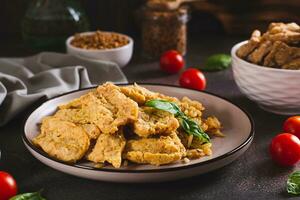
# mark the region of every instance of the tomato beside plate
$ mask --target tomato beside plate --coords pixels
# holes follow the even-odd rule
[[[204,75],[200,70],[193,68],[189,68],[181,74],[179,81],[180,86],[187,88],[199,90],[204,90],[206,87],[206,79]]]
[[[289,133],[290,133],[298,137],[299,139],[300,137],[300,116],[293,116],[291,117],[290,117],[284,122],[283,127],[283,131]]]
[[[279,164],[285,166],[292,166],[296,164],[300,159],[300,140],[295,135],[288,133],[281,133],[273,138],[269,147],[269,149],[272,159]]]
[[[0,171],[0,200],[7,200],[12,197],[16,195],[17,193],[17,186],[16,182],[12,176],[8,173],[3,171]]]

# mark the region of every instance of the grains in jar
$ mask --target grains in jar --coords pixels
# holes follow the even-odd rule
[[[176,10],[155,10],[144,7],[143,10],[142,35],[142,40],[143,50],[146,55],[154,58],[160,56],[164,52],[168,50],[176,50],[183,55],[186,53],[187,29],[186,24],[188,20],[188,15],[187,8],[183,7]]]
[[[96,32],[89,34],[75,34],[74,38],[71,42],[71,46],[72,45],[79,48],[86,49],[100,49],[98,50],[107,49],[111,49],[121,47],[128,44],[129,42],[128,38],[125,36],[121,34],[110,32],[96,31]]]

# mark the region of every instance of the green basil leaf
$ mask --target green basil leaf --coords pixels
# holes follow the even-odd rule
[[[13,197],[8,200],[47,200],[41,196],[41,191],[38,192],[28,193],[26,193],[20,194]]]
[[[185,131],[187,133],[190,135],[193,135],[197,137],[204,143],[208,143],[210,142],[210,138],[209,137],[202,129],[198,124],[198,123],[193,120],[188,118],[189,117],[184,116],[180,116],[180,122],[181,126]]]
[[[185,130],[190,130],[190,127],[186,120],[183,119],[185,118],[180,117],[182,118],[179,118],[180,123],[181,127]]]
[[[153,100],[148,101],[144,104],[147,106],[152,107],[157,109],[166,111],[171,113],[175,115],[175,116],[180,115],[181,112],[180,109],[175,103],[163,100],[155,99]]]
[[[190,119],[180,110],[179,106],[175,103],[164,100],[155,99],[146,102],[145,105],[157,109],[166,111],[171,113],[175,115],[179,121],[181,126],[186,133],[190,135],[193,135],[197,137],[204,143],[208,143],[210,142],[210,138],[209,137],[194,120]]]
[[[288,176],[287,185],[287,191],[289,194],[300,195],[300,171],[295,171],[297,172],[294,172]]]
[[[205,67],[201,70],[208,71],[217,71],[221,70],[226,69],[230,66],[231,62],[231,56],[226,54],[216,54],[211,56],[206,60]]]

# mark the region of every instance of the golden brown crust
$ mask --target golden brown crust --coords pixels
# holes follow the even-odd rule
[[[92,124],[81,124],[80,126],[83,128],[88,135],[90,139],[97,139],[100,134],[100,130],[99,129],[96,125]]]
[[[265,41],[261,43],[260,46],[259,46],[249,55],[248,60],[253,63],[258,64],[262,63],[263,62],[263,58],[271,51],[273,44],[271,41]]]
[[[210,131],[213,135],[220,136],[220,132],[221,124],[216,118],[212,117],[203,120],[203,115],[204,107],[200,102],[184,97],[181,101],[176,98],[153,92],[137,85],[122,87],[121,88],[110,83],[107,83],[94,90],[66,104],[60,106],[57,112],[52,116],[45,118],[42,123],[41,132],[33,141],[34,144],[40,147],[51,156],[63,161],[70,162],[75,162],[80,159],[85,155],[85,159],[92,161],[98,165],[108,163],[112,164],[116,168],[121,167],[122,159],[129,160],[136,163],[159,165],[168,164],[183,159],[192,159],[211,154],[211,144],[204,144],[199,138],[195,138],[191,135],[187,135],[179,125],[178,119],[171,113],[142,105],[149,100],[156,99],[162,99],[177,103],[184,114],[198,123],[204,131]],[[127,134],[125,139],[123,129],[134,131]],[[95,146],[89,144],[96,142]]]
[[[190,159],[197,159],[202,157],[205,156],[204,151],[201,149],[191,149],[187,150],[187,152],[186,157]]]
[[[181,143],[179,143],[179,139],[174,132],[172,136],[162,136],[158,138],[145,138],[133,140],[129,140],[126,145],[126,152],[124,155],[125,158],[133,162],[145,164],[148,163],[154,165],[159,165],[168,164],[180,160],[185,154],[185,150]]]
[[[214,116],[212,116],[208,117],[208,118],[204,120],[204,122],[207,126],[207,130],[206,131],[208,134],[220,137],[224,137],[224,134],[220,131],[222,128],[221,122]]]
[[[135,83],[134,85],[130,86],[128,86],[120,87],[121,92],[125,94],[128,97],[135,101],[140,105],[144,105],[147,101],[154,99],[161,99],[170,101],[174,102],[178,102],[178,99],[174,97],[167,96],[159,93],[153,92],[143,87],[142,87]]]
[[[134,128],[134,133],[142,137],[147,137],[153,135],[168,135],[175,131],[179,127],[179,123],[177,119],[174,116],[174,115],[168,112],[148,107],[140,107],[138,120],[134,122],[133,126]]]
[[[272,50],[271,51],[266,57],[264,63],[264,65],[271,67],[274,67],[283,66],[288,63],[289,63],[293,60],[300,57],[300,48],[291,47],[284,43],[280,41],[276,41],[273,46]]]
[[[259,45],[261,41],[261,34],[259,30],[255,30],[252,34],[250,40],[245,44],[240,47],[237,51],[237,56],[244,59],[248,57]]]
[[[121,166],[122,160],[122,153],[124,149],[126,142],[126,141],[123,135],[123,133],[120,129],[116,134],[101,134],[98,138],[96,144],[93,149],[91,153],[87,156],[87,159],[96,163],[102,163],[107,162],[112,164],[115,168],[119,168]]]
[[[60,106],[60,110],[54,115],[62,119],[76,123],[91,123],[96,125],[102,133],[114,133],[118,131],[118,127],[137,120],[138,114],[138,107],[137,103],[132,100],[121,93],[118,87],[110,83],[107,83],[98,87],[96,90],[76,99],[65,105]]]
[[[297,44],[300,43],[300,27],[295,23],[290,23],[286,24],[282,23],[271,23],[269,27],[267,32],[263,35],[264,39],[267,40],[274,42],[276,41],[280,41],[285,43],[289,45]]]
[[[73,123],[67,122],[54,117],[47,117],[43,119],[41,127],[41,132],[38,136],[33,139],[33,143],[43,149],[46,153],[55,158],[63,161],[70,162],[75,162],[83,157],[90,145],[90,141],[88,136],[81,126],[77,126]]]
[[[261,36],[255,31],[253,35],[249,41],[238,49],[237,54],[239,57],[248,61],[255,64],[260,64],[264,66],[269,67],[288,69],[298,69],[298,58],[300,58],[300,27],[295,23],[271,23],[266,33]]]
[[[300,68],[300,58],[296,58],[298,59],[295,59],[288,63],[284,65],[283,66],[284,69],[286,69],[299,70]]]

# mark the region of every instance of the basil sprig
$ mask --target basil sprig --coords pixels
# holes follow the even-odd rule
[[[206,143],[210,143],[210,139],[209,137],[202,129],[198,124],[198,123],[193,120],[189,118],[180,110],[179,106],[175,103],[164,100],[157,99],[153,99],[146,102],[145,105],[159,110],[163,110],[173,114],[179,120],[180,124],[183,129],[187,134],[195,136],[199,138],[202,142]]]
[[[155,108],[157,109],[166,111],[171,113],[175,115],[176,116],[181,115],[182,113],[180,109],[177,104],[165,100],[155,99],[154,100],[150,100],[145,103],[146,106]]]
[[[39,192],[27,193],[25,193],[17,195],[9,199],[10,200],[47,200],[41,196],[41,191],[37,191]]]
[[[297,172],[294,172],[288,176],[287,185],[287,192],[290,194],[299,195],[300,193],[300,171],[295,171]]]

